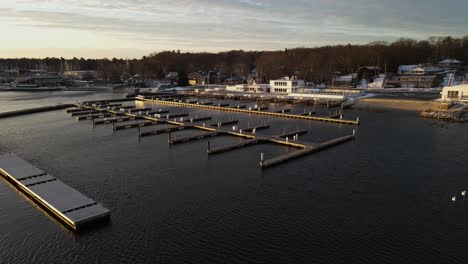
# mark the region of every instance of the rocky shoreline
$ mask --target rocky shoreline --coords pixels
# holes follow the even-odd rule
[[[452,111],[448,110],[426,111],[421,112],[420,114],[422,117],[435,119],[448,121],[457,122],[468,122],[468,110],[463,109],[465,110],[460,110]]]

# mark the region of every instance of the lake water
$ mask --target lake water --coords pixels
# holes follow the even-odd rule
[[[0,152],[13,152],[112,210],[110,224],[77,235],[66,229],[26,199],[4,180],[0,180],[0,263],[403,263],[466,263],[468,236],[468,201],[460,198],[454,204],[450,198],[468,187],[468,125],[438,122],[420,118],[414,113],[399,111],[359,111],[350,109],[345,112],[345,118],[360,118],[362,124],[357,130],[357,140],[262,171],[259,167],[259,156],[262,151],[267,159],[293,150],[275,145],[258,145],[209,157],[206,153],[207,139],[169,147],[166,134],[139,139],[136,130],[113,131],[110,125],[92,126],[91,121],[76,121],[62,110],[0,120]],[[271,125],[270,129],[258,132],[270,135],[301,128],[309,131],[299,139],[308,142],[321,142],[353,133],[354,126],[189,109],[170,108],[174,112],[189,111],[192,116],[213,115],[215,120],[240,119],[239,127],[266,122]],[[75,92],[27,93],[9,92],[0,94],[0,112],[67,102],[124,97],[122,94]],[[212,147],[240,141],[231,137],[210,138]],[[201,132],[184,131],[173,135],[179,138]],[[277,105],[270,105],[274,109],[282,109]],[[293,111],[304,111],[301,106]],[[154,108],[169,108],[153,105]]]

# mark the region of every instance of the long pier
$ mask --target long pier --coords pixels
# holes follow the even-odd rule
[[[346,136],[331,140],[317,145],[313,147],[307,147],[301,150],[290,153],[273,158],[265,161],[261,160],[259,165],[263,168],[271,167],[285,162],[294,159],[325,149],[354,139],[354,135],[349,135],[351,136]]]
[[[272,116],[286,118],[299,119],[317,121],[336,123],[343,124],[355,125],[359,125],[359,120],[350,120],[330,118],[324,117],[296,115],[292,114],[282,113],[278,113],[263,111],[243,109],[232,107],[221,107],[212,105],[194,104],[187,103],[181,102],[165,101],[153,99],[140,98],[136,98],[136,100],[146,102],[165,105],[186,107],[193,108],[201,108],[205,109],[221,111],[236,112],[240,113],[261,115]]]
[[[93,125],[110,124],[110,123],[119,122],[123,122],[137,119],[135,117],[125,116],[118,116],[116,117],[107,118],[96,120],[95,118],[93,121]]]
[[[174,139],[170,138],[169,140],[169,144],[173,145],[197,140],[206,138],[211,137],[217,136],[222,133],[218,132],[206,132],[206,133],[199,135],[191,136],[178,139]]]
[[[186,129],[190,127],[182,126],[175,126],[177,127],[173,127],[161,129],[151,131],[147,131],[139,133],[140,138],[141,137],[144,137],[161,134],[165,133],[169,133],[177,131],[185,130]]]
[[[216,123],[210,124],[210,126],[215,127],[220,127],[229,125],[233,124],[236,124],[240,121],[238,120],[230,120],[226,121],[220,121]]]
[[[307,132],[307,130],[302,129],[298,129],[300,130],[297,130],[289,132],[285,132],[282,134],[277,137],[284,138],[291,137],[293,136],[306,134]]]
[[[38,205],[46,210],[50,214],[70,228],[76,230],[87,225],[101,220],[108,219],[110,215],[110,211],[98,203],[82,194],[76,190],[24,160],[13,154],[4,154],[0,156],[0,174],[19,190],[24,193]]]
[[[41,107],[26,109],[0,113],[0,119],[5,118],[19,116],[36,113],[58,110],[69,108],[73,106],[72,104],[64,104],[62,105],[58,105]]]
[[[266,129],[270,127],[269,125],[265,124],[260,124],[262,125],[251,126],[243,128],[240,129],[240,131],[246,132],[250,132]]]
[[[232,144],[224,146],[213,148],[209,145],[207,152],[210,156],[211,155],[217,154],[233,150],[242,148],[248,146],[256,144],[263,141],[261,140],[263,139],[247,139],[249,140],[245,140],[239,143]]]
[[[121,130],[133,128],[143,127],[147,126],[151,126],[156,125],[162,123],[159,121],[143,121],[145,122],[141,122],[135,123],[122,125],[116,126],[114,124],[113,129],[116,130]]]

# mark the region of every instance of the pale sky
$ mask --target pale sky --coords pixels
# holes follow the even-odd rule
[[[280,50],[287,48],[353,43],[362,44],[377,40],[393,41],[401,37],[424,39],[430,36],[445,36],[449,35],[458,37],[468,34],[468,0],[269,0],[60,0],[0,0],[0,58],[21,57],[70,57],[100,58],[107,57],[138,58],[149,53],[170,50],[215,52],[235,49],[254,50]]]

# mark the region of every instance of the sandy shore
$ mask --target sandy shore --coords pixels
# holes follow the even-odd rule
[[[438,109],[440,103],[432,101],[418,100],[404,99],[382,98],[362,98],[364,99],[359,99],[357,103],[351,106],[356,109],[371,110],[402,110],[415,112],[419,112],[429,110],[434,110]]]

